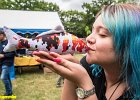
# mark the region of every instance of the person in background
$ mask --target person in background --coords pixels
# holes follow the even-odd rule
[[[0,34],[0,66],[2,71],[1,72],[1,78],[4,84],[5,88],[6,91],[4,95],[7,96],[9,96],[13,94],[12,89],[12,85],[10,77],[10,74],[11,66],[13,66],[15,53],[14,51],[12,52],[6,52],[8,53],[3,52],[4,47],[5,47],[8,42],[5,35],[3,31],[1,29]]]
[[[89,50],[87,51],[86,56],[82,58],[80,62],[76,60],[73,56],[69,55],[60,55],[53,52],[49,53],[42,51],[32,53],[37,56],[41,57],[37,59],[38,62],[49,65],[49,68],[60,75],[65,78],[61,99],[62,100],[140,100],[140,7],[136,5],[132,4],[113,4],[115,5],[110,5],[103,7],[101,11],[97,14],[95,22],[93,23],[92,32],[86,39]]]

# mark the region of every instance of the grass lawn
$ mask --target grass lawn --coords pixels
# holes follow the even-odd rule
[[[14,95],[18,98],[15,100],[60,100],[61,88],[56,88],[56,84],[58,77],[58,75],[54,73],[49,73],[45,74],[44,75],[43,70],[38,69],[38,67],[29,67],[27,68],[23,68],[23,73],[21,74],[16,74],[16,79],[12,81],[13,85],[13,91]],[[4,88],[4,84],[3,86],[2,81],[0,81],[0,95],[3,95],[5,91]]]
[[[56,83],[59,77],[60,76],[56,74],[52,72],[53,73],[46,73],[44,74],[43,70],[42,70],[37,67],[24,67],[23,69],[23,73],[21,74],[16,73],[16,79],[12,81],[13,87],[13,92],[16,97],[17,97],[16,100],[60,100],[60,97],[62,88],[56,88]],[[1,80],[0,81],[0,95],[3,95],[5,91],[4,88],[4,86]],[[75,55],[77,56],[75,57],[80,59],[83,55]],[[0,100],[2,100],[1,98]]]

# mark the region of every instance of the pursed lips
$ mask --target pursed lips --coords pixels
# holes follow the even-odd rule
[[[95,51],[95,50],[87,46],[86,51],[92,50],[90,51]]]

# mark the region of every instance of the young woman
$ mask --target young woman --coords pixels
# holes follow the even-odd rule
[[[82,61],[75,60],[74,56],[66,55],[60,55],[53,52],[49,53],[43,51],[35,52],[33,53],[41,58],[36,60],[42,63],[49,65],[52,70],[65,78],[64,86],[61,99],[64,100],[76,100],[80,99],[89,100],[132,100],[132,99],[136,100],[140,99],[140,8],[135,5],[129,4],[117,4],[115,5],[110,5],[103,8],[98,15],[94,23],[93,22],[92,32],[86,39],[89,49],[85,57],[80,60]]]

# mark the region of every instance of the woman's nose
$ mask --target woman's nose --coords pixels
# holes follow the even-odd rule
[[[94,44],[96,41],[96,40],[93,36],[89,35],[86,39],[86,42],[90,44]]]

